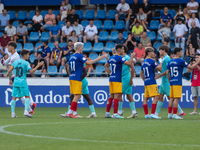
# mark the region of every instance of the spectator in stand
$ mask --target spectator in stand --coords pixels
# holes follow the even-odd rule
[[[93,69],[93,65],[87,65],[86,63],[86,67],[85,67],[87,71],[87,77],[90,76],[90,73],[93,72],[94,68]],[[91,58],[88,57],[86,53],[83,54],[85,58],[89,61],[91,61]]]
[[[3,65],[1,62],[0,65],[0,72],[7,70],[6,69],[6,65]],[[4,61],[8,59],[8,54],[4,54],[3,57],[0,58],[0,60],[3,59]]]
[[[119,31],[118,36],[119,36],[115,41],[115,45],[120,44],[125,44],[126,41],[124,37],[123,39],[123,36],[122,31]]]
[[[23,39],[23,43],[25,46],[26,40],[26,36],[28,35],[28,31],[26,26],[24,24],[23,26],[23,21],[19,21],[19,25],[16,30],[16,36],[14,38],[14,42],[17,42],[18,39]]]
[[[193,43],[189,43],[187,49],[186,47],[185,60],[187,63],[190,63],[190,56],[191,56],[195,57],[196,51],[192,44]]]
[[[46,24],[42,26],[41,29],[43,31],[48,28],[50,28],[53,24],[53,20],[55,20],[55,14],[52,14],[52,9],[49,9],[48,12],[50,14],[46,14],[44,19],[45,23]]]
[[[71,40],[73,45],[74,45],[74,43],[78,42],[78,39],[76,35],[76,31],[73,30],[71,34],[73,35],[69,37],[68,40]]]
[[[72,29],[71,25],[69,21],[67,21],[65,26],[62,27],[62,32],[61,39],[61,43],[63,43],[63,39],[68,39],[71,35],[72,30],[73,32],[73,27]]]
[[[145,56],[145,50],[142,44],[143,43],[139,43],[137,48],[134,49],[135,55],[133,59],[134,63],[140,62],[142,64],[144,60]]]
[[[58,15],[56,17],[56,24],[60,23],[58,22],[61,21],[61,17],[62,16]],[[66,20],[66,19],[65,18],[65,20]]]
[[[65,5],[67,6],[68,10],[68,14],[70,14],[72,7],[70,3],[69,5],[69,0],[65,0]]]
[[[164,13],[162,14],[161,15],[159,28],[157,29],[160,29],[164,26],[165,22],[169,21],[171,25],[172,21],[173,18],[172,17],[168,12],[168,7],[164,7]]]
[[[91,41],[95,40],[95,43],[98,43],[98,35],[97,37],[98,31],[96,26],[95,26],[93,21],[91,20],[89,25],[87,25],[84,32],[85,36],[83,38],[83,42],[86,43],[90,38]]]
[[[50,64],[51,65],[55,65],[56,62],[57,69],[60,65],[61,61],[62,52],[59,46],[59,42],[57,40],[54,44],[55,47],[53,49],[51,53]]]
[[[49,65],[49,61],[51,50],[49,46],[48,47],[48,42],[46,41],[44,41],[42,46],[38,46],[36,50],[35,55],[37,58],[37,53],[40,48],[42,49],[42,55],[41,53],[42,58],[46,61],[45,62],[48,70]]]
[[[41,53],[37,53],[37,59],[35,59],[32,65],[32,68],[36,68],[34,67],[37,66],[38,63],[44,61],[44,62],[46,61],[42,58]],[[38,68],[35,73],[39,73],[39,74],[43,72],[45,65],[44,63],[43,65]],[[35,77],[35,75],[33,74],[30,75],[33,77]]]
[[[137,39],[141,39],[139,38],[141,37],[144,30],[143,29],[143,28],[137,20],[134,27],[133,25],[132,32],[133,36]]]
[[[129,51],[130,50],[134,50],[137,45],[137,43],[135,37],[131,35],[133,34],[129,33],[128,34],[128,38],[125,43],[124,45],[126,45]]]
[[[42,73],[45,73],[41,75],[41,78],[45,78],[50,77],[49,74],[45,74],[47,73],[47,69],[45,68],[44,68]]]
[[[126,14],[128,14],[130,8],[129,4],[126,3],[125,0],[121,0],[121,3],[118,4],[116,8],[116,9],[118,13],[118,14],[115,15],[115,20],[118,21],[120,17],[125,17]]]
[[[68,12],[68,8],[65,4],[65,1],[63,1],[61,2],[60,11],[61,21],[63,21],[66,17],[67,19]]]
[[[144,12],[147,16],[147,20],[149,24],[150,22],[151,17],[152,19],[152,13],[151,4],[149,4],[148,0],[143,0],[143,7],[142,7]]]
[[[163,44],[163,45],[168,46],[169,49],[168,54],[171,58],[170,54],[171,55],[172,54],[172,50],[171,49],[168,45],[168,42],[164,41]],[[158,54],[159,54],[159,53],[158,52]]]
[[[76,32],[76,37],[78,37],[78,41],[81,42],[82,42],[83,34],[83,26],[80,24],[79,24],[77,20],[74,22],[73,30]]]
[[[193,22],[195,22],[197,27],[200,27],[199,21],[196,17],[195,19],[195,15],[196,14],[192,13],[192,18],[189,19],[188,23],[189,31],[190,31],[192,27],[191,24]]]
[[[137,16],[137,21],[140,22],[140,23],[147,32],[149,32],[149,30],[147,28],[147,24],[148,24],[147,20],[147,16],[144,12],[142,8],[139,9],[139,14]]]
[[[1,15],[0,13],[0,18],[1,24],[0,28],[4,28],[8,25],[9,25],[10,16],[11,15],[7,14],[7,10],[5,9],[3,9],[3,13]]]
[[[125,15],[125,20],[126,22],[125,29],[128,30],[132,29],[133,26],[137,20],[137,19],[136,15],[132,12],[132,9],[129,9],[129,13]]]
[[[185,24],[182,24],[182,20],[180,19],[178,19],[178,24],[174,26],[173,33],[175,37],[175,47],[181,47],[184,52],[185,49],[185,35],[187,34],[188,30]]]
[[[4,30],[3,35],[4,36],[0,37],[0,46],[3,47],[4,50],[6,48],[8,44],[11,40],[9,36],[7,36],[7,32],[5,31]]]
[[[193,13],[195,13],[197,19],[198,18],[199,18],[198,12],[198,8],[199,6],[198,2],[197,2],[193,0],[189,0],[191,1],[187,3],[187,9]]]
[[[53,38],[55,40],[53,41],[58,41],[58,40],[60,37],[60,26],[56,25],[56,20],[53,20],[53,26],[50,27],[49,32],[50,38],[49,36],[48,42],[50,43]]]
[[[199,47],[200,39],[199,35],[200,37],[200,28],[196,26],[196,24],[197,23],[193,22],[191,24],[192,27],[187,41],[187,44],[189,44],[190,39],[193,46],[195,49],[196,51]]]
[[[150,42],[146,44],[146,47],[152,47],[154,49],[155,57],[154,55],[154,59],[157,63],[157,58],[159,58],[159,52],[157,52],[157,49],[152,46],[151,42]]]
[[[171,25],[169,21],[167,21],[166,23],[165,21],[165,26],[162,28],[158,30],[158,35],[159,33],[162,37],[162,42],[163,44],[165,40],[168,44],[168,47],[170,47],[170,43],[171,31],[170,25]]]
[[[9,77],[8,71],[11,67],[11,64],[8,64],[6,67],[5,65],[6,69],[4,72],[3,77]],[[12,71],[11,76],[13,76],[13,72]]]
[[[1,0],[0,1],[0,14],[3,12],[4,8],[4,4],[1,3]]]
[[[175,15],[173,19],[175,20],[175,24],[179,23],[178,22],[177,20],[180,18],[182,21],[182,23],[186,25],[186,19],[184,15],[183,14],[182,10],[180,8],[179,10],[176,15]]]
[[[5,32],[6,31],[8,36],[10,37],[11,41],[14,41],[14,38],[16,34],[16,27],[13,26],[13,22],[11,21],[9,21],[9,25],[5,28]]]
[[[36,9],[35,14],[32,19],[33,21],[33,29],[34,27],[36,31],[38,31],[40,38],[41,36],[41,30],[43,18],[41,14],[40,16],[40,12],[41,11],[37,10]]]
[[[79,15],[77,14],[75,14],[75,8],[72,8],[71,12],[72,13],[67,16],[67,20],[70,21],[71,25],[73,26],[75,21],[78,21],[79,23]]]
[[[135,3],[131,4],[130,8],[132,9],[134,14],[137,15],[139,12],[139,8],[142,8],[142,6],[139,2],[138,4],[138,0],[133,0],[133,2]]]
[[[72,55],[74,48],[71,40],[68,40],[68,45],[64,47],[64,49],[62,53],[62,60],[61,65],[64,66],[66,62],[68,62],[71,55]]]
[[[142,36],[140,40],[140,43],[142,43],[145,49],[146,46],[147,48],[147,43],[151,43],[150,37],[149,39],[147,36],[147,32],[143,32]]]
[[[187,24],[189,20],[192,13],[193,12],[189,11],[186,7],[185,9],[184,7],[183,14],[185,17],[186,22]]]

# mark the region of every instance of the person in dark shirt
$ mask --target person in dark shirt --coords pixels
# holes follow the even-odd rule
[[[75,21],[78,21],[79,23],[79,15],[77,14],[75,14],[75,8],[72,8],[71,12],[72,13],[67,16],[67,20],[70,21],[71,25],[73,26]]]
[[[123,44],[127,41],[122,37],[122,33],[121,30],[118,34],[119,36],[120,37],[116,39],[115,44]]]
[[[186,19],[184,15],[183,14],[182,10],[180,8],[178,12],[176,15],[175,15],[173,19],[175,20],[175,24],[179,23],[178,22],[179,17],[182,21],[182,23],[186,25]]]
[[[131,4],[130,9],[132,9],[134,14],[137,15],[139,12],[139,8],[142,8],[142,6],[139,2],[138,4],[138,0],[133,0],[133,2],[135,3]]]
[[[37,53],[37,59],[35,59],[32,65],[32,68],[36,68],[34,67],[37,66],[38,63],[42,61],[46,62],[45,61],[42,57],[41,54],[42,53]],[[39,73],[43,72],[43,70],[45,66],[45,64],[44,64],[38,68],[35,73]],[[33,77],[35,77],[35,75],[33,74],[30,75]]]
[[[63,58],[62,59],[61,65],[63,66],[67,63],[65,62],[68,62],[70,57],[72,54],[74,50],[73,44],[72,40],[68,40],[68,45],[63,48],[62,55]]]
[[[128,30],[132,29],[132,28],[135,23],[137,19],[136,15],[133,13],[132,9],[129,9],[129,13],[125,15],[125,19],[126,23],[125,29]]]
[[[148,1],[149,0],[143,0],[143,4],[142,7],[144,12],[147,16],[147,20],[150,24],[150,18],[151,20],[152,14],[151,6]]]
[[[173,20],[172,16],[168,13],[168,7],[164,7],[164,12],[165,13],[161,14],[160,20],[160,24],[158,29],[162,29],[160,28],[164,27],[165,22],[170,21],[168,22],[172,23],[172,18]]]
[[[128,38],[125,43],[126,44],[123,44],[127,46],[129,50],[134,50],[134,49],[137,45],[135,37],[131,35],[133,34],[129,33],[128,34]]]

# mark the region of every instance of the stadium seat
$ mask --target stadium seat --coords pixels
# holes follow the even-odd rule
[[[170,42],[170,48],[173,53],[175,46],[174,42]]]
[[[65,21],[59,21],[58,23],[58,27],[59,25],[61,29],[64,25],[65,27]]]
[[[18,13],[18,17],[15,19],[20,20],[26,20],[27,18],[27,11],[19,11]]]
[[[86,28],[87,25],[89,25],[89,21],[87,20],[82,20],[81,22],[81,26],[82,24],[83,28]]]
[[[118,34],[120,32],[117,31],[112,31],[110,37],[109,41],[117,41],[115,40],[119,37]]]
[[[76,9],[75,14],[78,14],[79,15],[79,19],[83,19],[83,11],[81,10],[77,10]]]
[[[169,9],[168,12],[172,17],[173,19],[176,14],[175,10],[171,9]]]
[[[36,43],[34,52],[35,52],[38,46],[42,46],[44,44],[40,43]],[[38,52],[41,52],[42,49],[39,49]]]
[[[55,46],[54,47],[54,43],[48,43],[49,48],[50,46],[51,52],[52,50]]]
[[[156,35],[154,31],[150,31],[152,32],[147,32],[147,37],[148,37],[152,40],[150,41],[154,41],[156,39]]]
[[[160,15],[164,13],[164,11],[162,10],[157,9],[157,10],[153,11],[156,13],[158,10],[160,12]],[[160,19],[160,16],[154,16],[153,19]]]
[[[162,36],[159,34],[158,33],[156,41],[162,41]]]
[[[94,19],[94,10],[86,10],[84,19]]]
[[[63,47],[67,46],[67,43],[61,43],[60,42],[59,47]]]
[[[38,41],[39,39],[39,33],[37,32],[32,32],[31,31],[30,36],[28,40],[29,41]]]
[[[115,19],[115,15],[117,14],[117,11],[115,10],[109,10],[107,19]]]
[[[130,33],[130,31],[124,31],[122,37],[123,35],[123,38],[127,39],[128,37],[128,33]]]
[[[13,24],[13,26],[17,28],[19,25],[19,21],[14,21]]]
[[[3,32],[0,32],[0,37],[3,36]]]
[[[106,11],[104,10],[98,10],[97,14],[96,19],[105,19],[106,17]]]
[[[123,30],[125,26],[125,22],[123,20],[120,20],[116,21],[114,29],[117,30]]]
[[[49,36],[50,38],[49,32],[42,32],[41,37],[39,41],[48,41]]]
[[[40,14],[42,15],[43,19],[44,19],[46,14],[48,14],[48,11],[46,10],[42,10]]]
[[[83,52],[90,52],[92,50],[92,46],[91,42],[86,42],[88,43],[84,43],[83,48]]]
[[[33,10],[29,12],[29,17],[26,19],[31,20],[32,20],[34,15],[35,15],[35,11]]]
[[[155,42],[153,45],[153,47],[157,49],[157,52],[159,52],[159,47],[164,44],[160,43],[162,42]]]
[[[106,45],[105,50],[103,51],[108,52],[112,52],[112,48],[116,47],[115,46],[115,43],[113,42],[107,42]]]
[[[48,74],[51,76],[55,76],[57,72],[57,66],[49,66],[48,69]]]
[[[60,11],[58,10],[53,10],[52,14],[55,14],[55,17],[60,14]]]
[[[17,46],[16,51],[19,53],[22,49],[22,44],[21,43],[17,43]]]
[[[175,38],[174,33],[173,35],[173,31],[172,30],[170,40],[174,42]]]
[[[94,47],[92,51],[93,52],[102,52],[104,50],[104,46],[102,42],[98,42],[100,43],[96,43],[95,42]]]
[[[25,43],[24,48],[25,49],[29,50],[31,52],[34,50],[33,43]]]
[[[97,28],[99,31],[102,27],[102,21],[100,20],[94,20],[94,24]]]
[[[61,74],[58,75],[63,76],[67,76],[67,73],[63,73],[63,74],[61,72],[64,67],[65,69],[65,66],[60,66],[59,70],[59,74],[60,72]]]
[[[141,66],[135,66],[135,73],[138,78],[140,75],[141,70]]]
[[[103,72],[104,70],[105,72],[105,70],[104,66],[97,66],[96,69],[96,76],[101,76]]]
[[[33,63],[35,59],[36,59],[38,58],[34,56],[36,55],[32,54],[30,56],[30,62]]]
[[[113,29],[113,21],[111,20],[106,20],[104,23],[104,27],[102,29],[106,30],[110,30]]]
[[[109,35],[107,31],[100,31],[98,40],[101,41],[107,41],[109,37]]]
[[[94,53],[93,53],[89,55],[89,58],[92,60],[96,59],[98,56],[98,54]]]
[[[14,20],[16,18],[16,14],[15,11],[9,11],[6,13],[10,15],[10,20]]]
[[[25,21],[24,24],[25,25],[29,24],[33,24],[33,21]]]
[[[151,20],[149,29],[152,30],[158,30],[159,24],[160,24],[158,20]]]

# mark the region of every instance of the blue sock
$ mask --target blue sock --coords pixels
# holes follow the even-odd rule
[[[132,111],[135,110],[135,102],[129,102],[129,105]]]
[[[163,106],[163,102],[159,101],[158,101],[156,109],[156,112],[154,113],[159,114],[162,107]]]
[[[68,106],[68,112],[70,109],[71,105]]]
[[[178,103],[178,110],[179,114],[182,113],[183,113],[183,111]]]
[[[13,114],[15,111],[15,106],[16,102],[17,101],[13,100],[11,102],[11,110]]]
[[[118,110],[121,111],[122,111],[123,102],[119,102]]]
[[[89,106],[91,113],[95,113],[94,105],[89,105]]]
[[[26,98],[25,101],[25,110],[28,111],[30,99],[28,98]]]

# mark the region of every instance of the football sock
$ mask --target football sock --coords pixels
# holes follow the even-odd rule
[[[28,111],[30,99],[28,98],[26,98],[25,101],[25,111]]]
[[[114,99],[113,104],[113,110],[114,114],[117,114],[119,104],[119,100],[118,99]]]
[[[11,102],[11,109],[12,113],[15,113],[15,106],[16,102],[17,101],[13,100]]]
[[[112,104],[113,99],[110,97],[109,98],[107,102],[106,112],[110,112],[110,111]]]
[[[75,111],[73,111],[73,115],[77,115],[77,112]]]
[[[178,103],[178,110],[179,114],[183,113],[183,111]]]
[[[135,107],[135,102],[129,102],[129,105],[131,109],[133,114],[137,113],[136,112]]]
[[[89,105],[90,110],[92,114],[97,114],[95,112],[94,105]]]
[[[151,114],[155,114],[157,104],[152,104]]]
[[[155,114],[158,115],[159,114],[161,109],[163,105],[163,102],[159,101],[158,101]]]
[[[176,115],[177,113],[177,109],[179,108],[175,107],[173,109],[173,115]]]
[[[25,107],[25,99],[26,101],[25,97],[21,97],[20,99],[22,102]]]
[[[70,109],[71,105],[68,106],[68,112]]]
[[[28,110],[28,112],[31,112],[32,111],[31,107],[33,104],[33,103],[30,99]],[[25,102],[26,98],[25,97],[21,97],[20,99],[24,105],[25,107]]]
[[[168,109],[168,115],[171,114],[172,110],[172,107],[169,106]]]
[[[148,115],[148,108],[147,104],[144,104],[143,107],[145,115]]]
[[[30,100],[29,105],[32,106],[33,105],[33,101]]]
[[[77,107],[78,103],[75,103],[75,106],[73,110],[75,112],[77,112]]]
[[[71,114],[75,108],[77,103],[73,101],[72,102],[71,106],[68,112],[68,114]]]
[[[119,102],[118,110],[118,114],[122,114],[122,110],[123,102]]]

